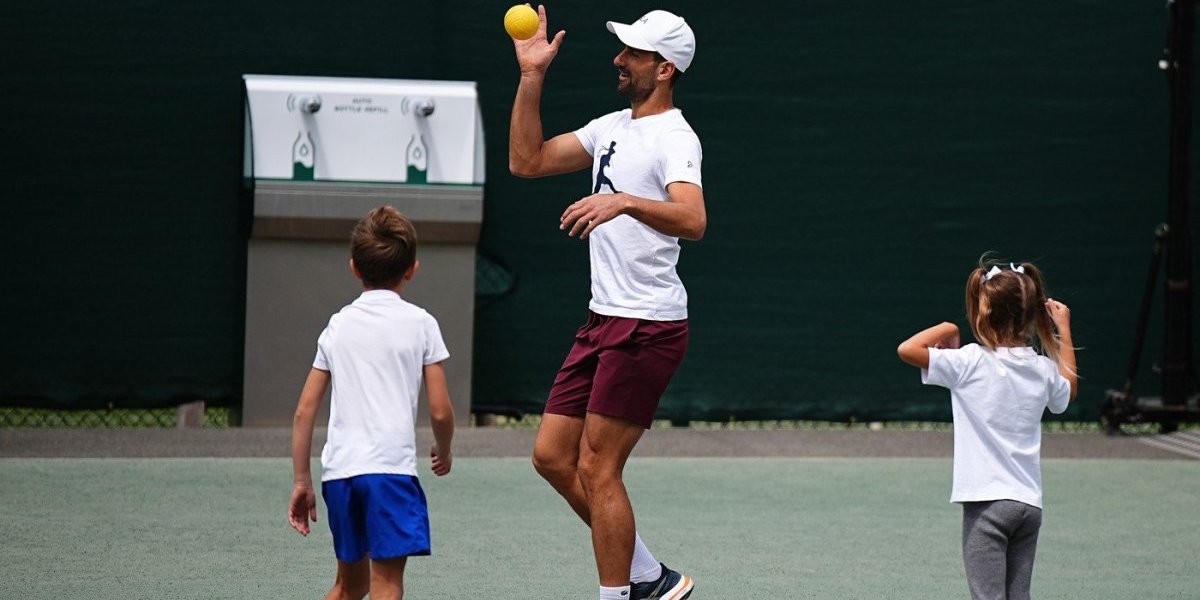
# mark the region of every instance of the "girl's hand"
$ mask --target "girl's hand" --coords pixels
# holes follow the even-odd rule
[[[1061,302],[1051,299],[1047,299],[1046,304],[1046,309],[1052,321],[1053,321],[1060,333],[1069,331],[1070,327],[1070,310],[1068,306]]]
[[[958,328],[954,323],[944,322],[919,332],[900,344],[897,350],[899,357],[903,362],[922,369],[927,369],[929,365],[929,348],[958,348],[960,337]]]
[[[939,349],[956,349],[960,347],[960,336],[956,326],[951,334],[947,335],[935,343],[932,347]]]

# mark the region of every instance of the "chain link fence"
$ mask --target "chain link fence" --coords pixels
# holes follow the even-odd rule
[[[138,409],[61,410],[30,408],[0,408],[0,427],[82,428],[172,428],[178,426],[179,412],[176,408]],[[204,410],[203,428],[227,428],[235,424],[234,411],[224,407],[209,407]]]

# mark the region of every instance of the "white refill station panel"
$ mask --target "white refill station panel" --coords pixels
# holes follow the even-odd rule
[[[256,75],[243,75],[246,92],[246,126],[245,177],[263,180],[318,181],[477,185],[484,184],[483,131],[475,82]]]
[[[374,207],[392,205],[415,224],[421,273],[404,287],[404,298],[436,316],[451,356],[444,366],[456,414],[470,415],[477,245],[482,230],[484,199],[484,132],[475,82],[257,75],[243,75],[245,103],[243,161],[243,201],[249,201],[252,220],[247,243],[245,343],[242,424],[249,426],[288,426],[293,420],[297,382],[303,382],[311,364],[316,340],[331,316],[362,293],[363,286],[350,271],[348,241],[356,223]],[[422,402],[418,419],[428,422],[427,408]]]

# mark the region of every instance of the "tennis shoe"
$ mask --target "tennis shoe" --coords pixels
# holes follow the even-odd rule
[[[689,597],[693,588],[693,582],[691,578],[671,569],[660,563],[662,570],[660,577],[656,580],[651,582],[631,583],[630,592],[630,600],[658,599],[667,600],[683,600]]]

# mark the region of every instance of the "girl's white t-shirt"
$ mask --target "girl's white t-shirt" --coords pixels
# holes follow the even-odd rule
[[[418,399],[424,366],[446,360],[449,356],[436,320],[425,310],[406,301],[391,290],[368,290],[333,316],[319,338],[313,367],[330,372],[332,381],[330,413],[326,442],[322,452],[322,482],[366,474],[396,474],[417,476],[415,425]]]
[[[588,191],[599,193],[623,192],[652,201],[669,201],[667,185],[681,181],[701,186],[701,148],[699,139],[678,109],[634,119],[629,108],[597,118],[575,132],[584,149],[593,156],[593,187]],[[687,293],[676,271],[680,250],[678,238],[663,234],[627,215],[622,215],[595,228],[589,236],[592,298],[588,307],[597,314],[661,321],[687,319]]]
[[[929,349],[929,368],[922,371],[922,383],[947,387],[951,392],[954,428],[953,484],[951,502],[1014,500],[1042,508],[1042,491],[1040,464],[1041,420],[1044,409],[1056,414],[1066,411],[1070,398],[1070,384],[1052,360],[1027,347],[1004,347],[991,350],[977,344],[970,344],[958,349]]]

